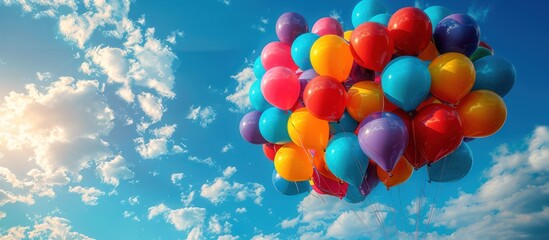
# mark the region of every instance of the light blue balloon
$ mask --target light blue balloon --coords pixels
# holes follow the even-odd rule
[[[428,96],[429,94],[431,83],[431,78],[430,73],[426,64],[418,58],[409,56],[402,57],[399,57],[391,61],[385,68],[382,74],[382,88],[387,99],[397,106],[408,112],[415,110]]]
[[[428,174],[430,181],[439,182],[451,182],[456,181],[465,177],[472,168],[473,158],[472,152],[469,147],[465,142],[462,142],[458,148],[447,156],[436,162],[428,166]]]
[[[289,118],[291,113],[288,111],[284,111],[275,107],[271,107],[264,111],[261,115],[259,122],[259,129],[262,136],[268,141],[272,143],[278,144],[282,144],[287,143],[292,141],[288,133],[287,126]]]
[[[354,132],[358,126],[358,122],[357,122],[351,117],[347,111],[345,111],[341,118],[338,122],[331,122],[329,123],[330,133],[334,134],[334,135],[339,133],[346,132]]]
[[[254,63],[253,69],[256,79],[261,80],[263,76],[266,72],[266,70],[263,65],[261,61],[261,56],[257,57]]]
[[[478,90],[480,89],[493,91],[502,97],[506,95],[512,88],[515,82],[516,72],[514,66],[510,62],[503,58],[494,55],[490,55],[482,58],[474,62],[474,65],[476,73],[476,78],[475,83],[472,90]]]
[[[391,17],[391,15],[387,13],[384,13],[376,15],[369,20],[369,22],[374,22],[379,23],[387,27],[388,25],[388,23]]]
[[[253,108],[259,111],[263,111],[271,107],[273,107],[271,104],[267,102],[262,93],[260,88],[260,84],[261,80],[256,80],[252,85],[249,90],[248,94],[251,104]]]
[[[348,186],[348,188],[345,196],[343,199],[346,201],[350,203],[359,203],[364,201],[366,197],[366,195],[363,195],[358,187],[352,186]]]
[[[430,18],[432,26],[433,33],[435,29],[439,22],[446,17],[452,14],[452,11],[451,11],[445,7],[441,6],[431,6],[424,10],[424,11],[429,18]]]
[[[373,17],[379,14],[388,13],[387,7],[381,1],[375,0],[363,0],[356,4],[352,12],[352,23],[355,28],[361,24],[368,21]]]
[[[363,181],[368,165],[369,161],[368,157],[363,153],[359,145],[358,138],[354,133],[345,132],[334,135],[332,139],[328,144],[325,154],[325,158],[328,169],[337,177],[353,186],[357,187],[361,185]]]
[[[309,181],[300,181],[296,182],[288,181],[282,178],[276,171],[277,170],[273,170],[272,177],[272,181],[273,185],[277,191],[285,195],[295,195],[307,192],[311,191],[310,190],[310,186]]]
[[[312,65],[310,59],[310,51],[312,46],[317,39],[320,38],[317,34],[311,33],[305,33],[297,37],[292,44],[291,49],[291,55],[293,60],[297,66],[301,69],[312,69]]]

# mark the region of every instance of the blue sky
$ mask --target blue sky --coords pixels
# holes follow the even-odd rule
[[[508,119],[498,134],[469,143],[474,155],[473,169],[465,178],[455,183],[427,183],[425,167],[415,172],[407,182],[388,191],[381,184],[360,204],[349,204],[336,198],[311,194],[283,197],[271,184],[272,162],[264,157],[260,146],[245,143],[238,131],[239,120],[251,108],[246,95],[254,77],[250,67],[264,45],[277,39],[274,28],[278,16],[287,11],[302,13],[311,27],[316,19],[328,16],[337,18],[347,30],[352,28],[350,14],[357,1],[265,1],[243,0],[167,1],[41,1],[37,0],[17,1],[3,0],[0,6],[0,214],[0,239],[313,239],[404,239],[418,237],[429,239],[543,239],[549,238],[549,185],[549,115],[545,98],[549,92],[546,78],[549,32],[545,31],[544,1],[517,2],[513,1],[384,1],[391,13],[402,7],[442,5],[457,13],[468,13],[477,18],[481,29],[481,39],[489,43],[497,54],[514,63],[517,73],[515,86],[504,99],[508,109]]]

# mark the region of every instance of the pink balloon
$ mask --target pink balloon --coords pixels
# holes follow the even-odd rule
[[[288,68],[294,71],[298,70],[298,66],[293,62],[291,55],[291,48],[288,44],[281,42],[271,42],[264,47],[261,53],[261,62],[266,71],[274,67],[280,66]]]
[[[283,110],[287,110],[291,109],[296,102],[299,96],[300,90],[300,83],[294,71],[288,68],[284,67],[273,67],[266,72],[263,77],[261,81],[261,91],[266,100],[271,104]]]
[[[340,23],[340,22],[333,18],[329,17],[319,19],[313,26],[311,32],[316,34],[320,36],[333,34],[331,35],[337,35],[344,38],[344,34],[343,29]]]

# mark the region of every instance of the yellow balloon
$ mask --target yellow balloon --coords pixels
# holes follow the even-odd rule
[[[344,34],[344,39],[348,42],[350,42],[350,38],[353,31],[354,30],[347,30],[349,31],[345,31]]]
[[[322,150],[325,149],[328,142],[329,134],[329,125],[327,121],[319,119],[310,114],[306,108],[301,108],[292,113],[289,118],[287,128],[288,126],[288,132],[292,142],[301,147],[308,149]]]
[[[476,75],[474,65],[468,57],[460,53],[450,52],[441,55],[434,59],[429,66],[429,70],[431,75],[431,93],[438,99],[444,102],[450,103],[456,105],[465,96],[470,92],[475,82]]]
[[[325,35],[317,39],[311,48],[310,53],[310,58],[312,66],[317,73],[322,76],[329,76],[334,78],[341,82],[346,80],[353,66],[353,56],[352,56],[349,43],[342,38],[336,35]]]
[[[347,111],[355,121],[360,122],[367,116],[371,113],[381,111],[383,107],[384,96],[381,87],[378,83],[370,81],[363,81],[354,84],[348,91],[348,100]]]
[[[502,98],[497,94],[488,90],[477,90],[470,93],[462,99],[457,107],[457,110],[461,118],[464,131],[464,136],[473,138],[486,137],[495,133],[502,127],[506,120],[507,114],[506,106]]]
[[[281,177],[289,181],[305,181],[311,178],[313,174],[312,156],[307,150],[292,143],[288,143],[281,147],[277,152],[275,156],[274,162],[275,168]]]

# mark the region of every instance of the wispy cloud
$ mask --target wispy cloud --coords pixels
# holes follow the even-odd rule
[[[87,188],[79,186],[75,186],[77,187],[69,187],[69,192],[74,193],[80,194],[81,196],[82,201],[87,205],[94,206],[98,204],[98,200],[100,196],[105,195],[105,192],[102,191],[94,187]]]
[[[484,22],[488,16],[491,10],[491,7],[489,6],[485,6],[479,5],[475,0],[469,8],[467,14],[474,18],[475,18],[476,21],[480,23]]]
[[[249,90],[251,86],[256,79],[252,67],[247,67],[235,75],[231,76],[231,78],[237,81],[237,85],[233,93],[232,93],[226,97],[226,100],[236,105],[236,109],[230,109],[237,112],[244,112],[250,108],[251,104],[248,95]]]
[[[193,106],[195,105],[191,106],[189,112],[186,117],[188,119],[194,121],[198,121],[201,127],[205,128],[206,127],[214,121],[215,121],[217,115],[214,109],[210,106],[203,107],[201,106],[195,107]]]

